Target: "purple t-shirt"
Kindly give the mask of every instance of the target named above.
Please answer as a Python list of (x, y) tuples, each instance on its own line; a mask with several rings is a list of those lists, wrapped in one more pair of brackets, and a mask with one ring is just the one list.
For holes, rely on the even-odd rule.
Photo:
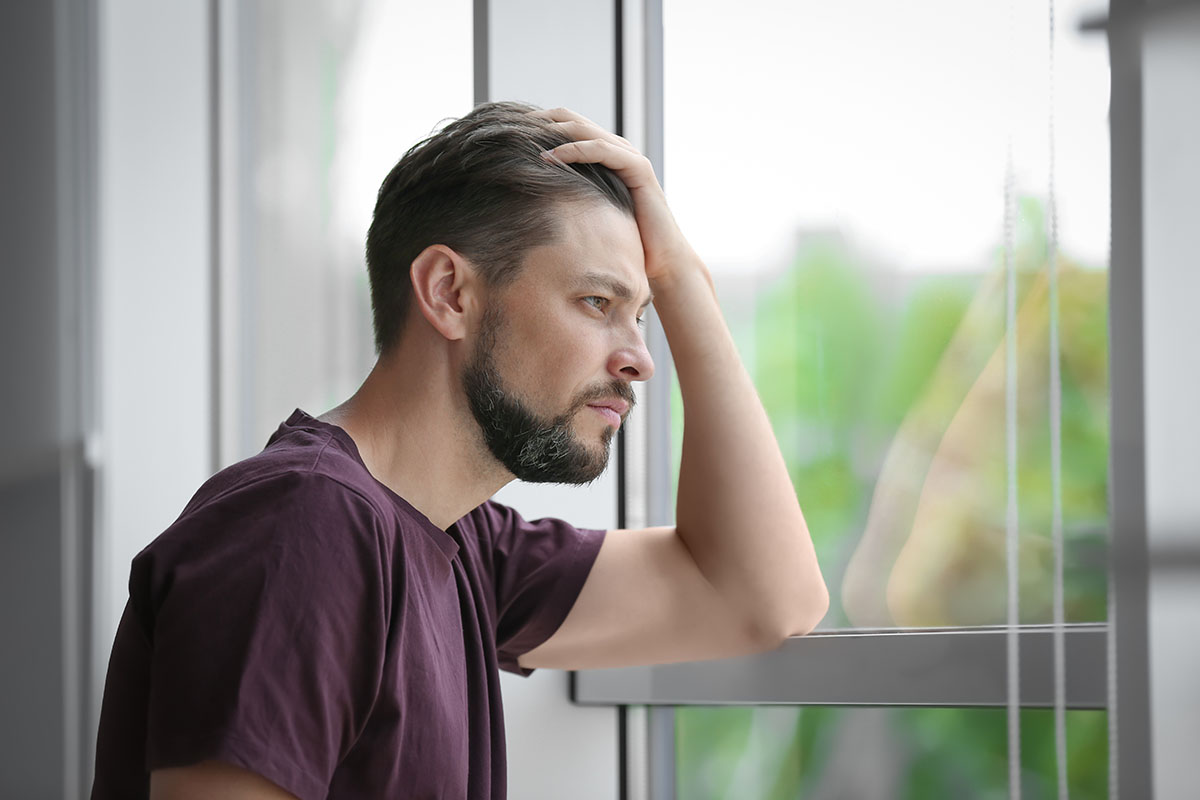
[(200, 489), (177, 521), (132, 561), (130, 596), (112, 648), (100, 722), (93, 798), (147, 798), (149, 770), (216, 759), (250, 769), (305, 800), (376, 797), (497, 799), (506, 796), (505, 746), (498, 668), (521, 672), (516, 659), (546, 640), (561, 625), (583, 586), (603, 539), (602, 531), (578, 530), (556, 519), (527, 522), (504, 505), (487, 502), (444, 531), (370, 475), (346, 432), (296, 411), (275, 433), (264, 451), (217, 474)]

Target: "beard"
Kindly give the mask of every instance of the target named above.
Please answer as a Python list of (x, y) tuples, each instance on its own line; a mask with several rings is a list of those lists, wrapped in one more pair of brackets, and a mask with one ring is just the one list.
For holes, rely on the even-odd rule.
[(549, 418), (537, 415), (515, 395), (505, 388), (494, 359), (497, 336), (501, 326), (498, 314), (489, 308), (483, 317), (478, 341), (461, 377), (469, 405), (491, 455), (519, 480), (536, 483), (588, 484), (601, 475), (608, 464), (614, 429), (609, 427), (602, 433), (600, 449), (590, 449), (574, 432), (570, 424), (576, 414), (591, 402), (620, 397), (632, 408), (635, 398), (630, 384), (620, 381), (613, 381), (583, 392), (573, 400), (563, 413)]

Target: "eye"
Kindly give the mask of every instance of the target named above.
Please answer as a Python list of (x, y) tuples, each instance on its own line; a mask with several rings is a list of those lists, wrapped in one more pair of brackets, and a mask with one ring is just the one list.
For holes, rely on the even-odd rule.
[(609, 300), (607, 298), (600, 296), (588, 296), (583, 298), (584, 302), (592, 306), (602, 312), (606, 310), (609, 304)]
[(636, 323), (639, 329), (644, 329), (647, 320), (643, 317), (636, 317)]

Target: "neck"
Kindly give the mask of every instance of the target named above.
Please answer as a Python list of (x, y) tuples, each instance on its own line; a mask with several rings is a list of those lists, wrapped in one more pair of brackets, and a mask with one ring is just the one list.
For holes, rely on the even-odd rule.
[(379, 359), (361, 388), (346, 402), (321, 416), (322, 420), (343, 428), (354, 441), (365, 464), (374, 477), (413, 506), (438, 527), (445, 529), (493, 495), (513, 477), (487, 451), (461, 389), (460, 366), (444, 339), (437, 340), (410, 330), (401, 343)]

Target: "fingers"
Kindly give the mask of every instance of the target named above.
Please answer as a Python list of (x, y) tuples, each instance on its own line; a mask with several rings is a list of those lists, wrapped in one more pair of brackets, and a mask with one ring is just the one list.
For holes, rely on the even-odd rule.
[(610, 132), (587, 118), (573, 111), (563, 108), (557, 108), (544, 111), (530, 112), (533, 116), (555, 123), (555, 127), (574, 140), (600, 139), (611, 142), (635, 153), (640, 153), (628, 140), (623, 137)]
[(605, 166), (617, 173), (631, 190), (657, 183), (651, 163), (629, 141), (606, 130), (580, 114), (565, 108), (555, 108), (530, 114), (551, 122), (573, 141), (553, 148), (546, 153), (547, 159), (565, 164), (574, 163), (597, 163)]
[(577, 141), (590, 140), (600, 140), (605, 141), (639, 155), (639, 151), (627, 140), (603, 129), (590, 122), (567, 121), (554, 123), (554, 127), (570, 138)]
[(545, 155), (548, 160), (556, 160), (562, 163), (599, 163), (617, 173), (631, 190), (656, 182), (651, 164), (646, 158), (634, 149), (625, 147), (616, 142), (602, 138), (569, 142), (547, 151)]

